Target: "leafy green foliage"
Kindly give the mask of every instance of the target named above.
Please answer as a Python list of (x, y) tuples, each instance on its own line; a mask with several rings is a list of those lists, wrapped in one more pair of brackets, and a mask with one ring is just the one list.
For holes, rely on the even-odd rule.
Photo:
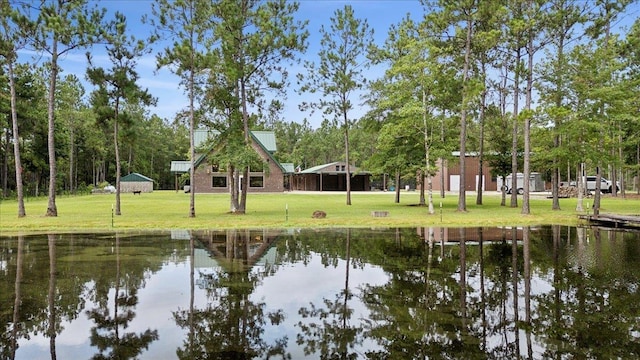
[[(297, 21), (293, 16), (298, 9), (298, 3), (283, 0), (264, 2), (252, 0), (234, 1), (221, 0), (214, 3), (212, 10), (216, 24), (213, 28), (213, 38), (219, 45), (209, 53), (214, 70), (209, 79), (208, 107), (219, 114), (211, 126), (224, 134), (226, 144), (223, 150), (234, 180), (231, 193), (231, 211), (237, 213), (245, 213), (249, 178), (248, 173), (248, 165), (254, 161), (255, 157), (250, 148), (250, 131), (260, 120), (265, 118), (266, 110), (278, 110), (280, 106), (267, 104), (266, 92), (284, 96), (284, 91), (288, 76), (287, 65), (296, 60), (297, 53), (305, 50), (308, 33), (305, 29), (306, 22)], [(233, 174), (233, 169), (244, 173), (245, 187), (235, 183), (240, 174)]]

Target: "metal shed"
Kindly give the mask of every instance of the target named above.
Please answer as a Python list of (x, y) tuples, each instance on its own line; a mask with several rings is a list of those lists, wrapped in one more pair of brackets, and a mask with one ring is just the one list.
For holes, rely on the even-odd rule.
[[(541, 174), (537, 172), (531, 172), (529, 180), (529, 191), (534, 192), (538, 192), (545, 191), (545, 184)], [(516, 190), (518, 194), (524, 194), (524, 173), (517, 173), (516, 176), (517, 189)], [(513, 174), (509, 174), (505, 179), (505, 189), (507, 193), (511, 193), (512, 189), (511, 190)], [(503, 184), (500, 178), (499, 180), (500, 189)]]
[(120, 188), (122, 193), (131, 192), (136, 192), (149, 193), (153, 191), (153, 185), (154, 181), (147, 177), (138, 173), (131, 173), (121, 178), (120, 183)]
[[(297, 172), (293, 174), (293, 190), (316, 191), (346, 191), (346, 162), (334, 162), (317, 166)], [(352, 165), (350, 169), (351, 180), (350, 183), (352, 191), (370, 191), (370, 173), (362, 170)]]

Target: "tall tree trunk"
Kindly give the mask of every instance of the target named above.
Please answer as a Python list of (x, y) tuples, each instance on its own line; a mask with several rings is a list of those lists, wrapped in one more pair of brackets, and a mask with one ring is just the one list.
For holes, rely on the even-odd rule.
[[(481, 102), (479, 118), (480, 122), (479, 154), (478, 180), (477, 185), (477, 192), (476, 205), (483, 205), (483, 195), (484, 179), (483, 175), (484, 147), (484, 135), (485, 119), (486, 111), (485, 113), (487, 94), (486, 88), (482, 90), (481, 98)], [(485, 78), (485, 84), (486, 82), (486, 65), (483, 60), (482, 69), (483, 75)]]
[(8, 169), (9, 149), (9, 145), (11, 142), (11, 138), (9, 129), (7, 128), (5, 132), (5, 141), (3, 147), (3, 151), (4, 155), (2, 163), (2, 172), (0, 175), (0, 179), (2, 179), (2, 196), (7, 199), (8, 195)]
[[(509, 118), (507, 114), (507, 100), (508, 94), (507, 90), (510, 61), (509, 62), (510, 57), (508, 55), (507, 58), (503, 61), (502, 66), (504, 66), (504, 73), (502, 76), (499, 92), (500, 120), (505, 129), (507, 129), (509, 124)], [(501, 201), (500, 206), (506, 206), (506, 189), (508, 188), (506, 185), (506, 175), (508, 175), (504, 173), (500, 174), (502, 181), (502, 186), (500, 190), (501, 194)], [(506, 148), (502, 150), (506, 153)]]
[[(244, 79), (240, 79), (240, 89), (242, 112), (243, 129), (244, 137), (244, 142), (246, 146), (250, 146), (251, 138), (250, 140), (249, 117), (247, 103), (246, 85)], [(246, 212), (246, 203), (249, 180), (248, 176), (249, 174), (249, 166), (247, 165), (242, 169), (243, 175), (242, 181), (243, 185), (240, 189), (240, 199), (239, 206), (236, 212), (243, 214)]]
[(518, 122), (520, 87), (520, 67), (521, 51), (519, 47), (516, 51), (516, 67), (514, 71), (514, 75), (513, 116), (512, 143), (512, 177), (510, 207), (518, 207), (517, 193), (518, 153)]
[(425, 183), (425, 173), (421, 170), (419, 170), (417, 176), (418, 180), (419, 192), (419, 206), (426, 206), (426, 201), (425, 192), (426, 188)]
[(246, 213), (246, 209), (247, 195), (250, 184), (249, 168), (247, 165), (243, 170), (243, 174), (241, 178), (241, 184), (242, 182), (240, 197), (241, 195), (240, 202), (239, 213), (244, 214)]
[[(13, 65), (9, 62), (8, 71), (10, 90), (11, 116), (12, 122), (14, 154), (15, 168), (16, 186), (18, 206), (18, 217), (22, 217), (26, 216), (24, 201), (24, 197), (23, 180), (22, 176), (23, 170), (21, 161), (20, 144), (16, 98), (16, 87), (13, 69)], [(9, 174), (5, 173), (5, 180)]]
[(432, 184), (432, 177), (430, 167), (430, 147), (429, 134), (427, 126), (427, 105), (426, 92), (424, 89), (422, 93), (423, 111), (423, 124), (424, 138), (425, 160), (425, 173), (422, 177), (422, 182), (423, 184), (421, 192), (421, 201), (423, 201), (424, 195), (424, 189), (425, 175), (426, 175), (427, 186), (428, 194), (428, 200), (429, 214), (435, 214), (433, 203)]
[(395, 203), (400, 203), (400, 179), (401, 181), (400, 171), (398, 170), (396, 170), (395, 177)]
[(69, 134), (69, 175), (69, 192), (74, 194), (74, 160), (75, 162), (74, 153), (74, 148), (75, 138), (74, 127), (70, 125)]
[(235, 166), (229, 164), (229, 170), (230, 194), (230, 212), (235, 214), (238, 210), (239, 206), (239, 189), (240, 185), (239, 180), (239, 173)]
[(49, 179), (48, 202), (46, 216), (57, 217), (56, 194), (56, 178), (57, 174), (56, 169), (55, 144), (55, 125), (54, 121), (55, 117), (54, 111), (56, 84), (58, 72), (58, 66), (57, 61), (58, 57), (57, 42), (54, 35), (51, 54), (52, 53), (50, 74), (48, 100), (48, 143)]
[(578, 174), (576, 181), (577, 189), (577, 196), (576, 211), (580, 212), (584, 211), (583, 202), (585, 189), (584, 184), (585, 175), (584, 163), (580, 163), (579, 167)]
[(131, 144), (130, 143), (128, 148), (127, 167), (127, 175), (130, 174), (131, 174), (131, 170), (133, 159), (133, 148)]
[[(440, 185), (441, 183), (440, 190), (440, 196), (441, 198), (445, 198), (446, 193), (445, 192), (445, 175), (443, 170), (446, 168), (447, 160), (443, 158), (440, 158)], [(440, 132), (440, 139), (443, 144), (445, 140), (445, 134), (444, 117), (442, 117), (442, 119), (440, 123), (441, 127)]]
[[(600, 212), (601, 196), (601, 185), (602, 171), (601, 167), (602, 161), (599, 156), (596, 162), (597, 169), (596, 176), (596, 193), (594, 197), (594, 215), (598, 216)], [(610, 10), (609, 6), (606, 6), (606, 14), (605, 18), (607, 22), (606, 26), (604, 42), (605, 46), (605, 50), (609, 48), (610, 32), (611, 21)], [(600, 136), (598, 140), (598, 149), (601, 153), (605, 153), (605, 148), (604, 137)], [(605, 109), (605, 105), (606, 104), (602, 103), (599, 110), (599, 113), (602, 119), (606, 119), (607, 117)]]
[(116, 194), (115, 215), (121, 215), (121, 208), (120, 197), (121, 187), (120, 182), (121, 166), (119, 150), (118, 139), (118, 127), (119, 105), (119, 99), (117, 99), (115, 104), (114, 123), (114, 145), (116, 168)]
[[(600, 161), (598, 161), (598, 166), (596, 166), (596, 187), (594, 196), (593, 213), (596, 216), (598, 216), (600, 211), (601, 195), (601, 180), (602, 176), (601, 173), (601, 169), (599, 165)], [(599, 146), (603, 149), (602, 140), (599, 140)]]
[[(622, 198), (625, 198), (625, 177), (623, 171), (624, 171), (622, 167), (620, 167), (619, 171), (619, 177), (617, 172), (614, 172), (612, 178), (612, 192), (613, 196), (617, 196), (618, 190), (617, 183), (619, 179), (620, 184), (620, 188), (619, 190)], [(618, 157), (620, 164), (625, 164), (623, 153), (622, 134), (622, 130), (619, 122), (618, 137)]]
[(441, 198), (445, 198), (445, 176), (444, 171), (446, 159), (440, 158), (440, 170), (439, 168), (440, 176), (440, 196)]
[[(532, 98), (533, 84), (533, 66), (535, 50), (534, 45), (534, 33), (531, 25), (530, 24), (528, 31), (527, 53), (528, 57), (527, 62), (528, 65), (525, 103), (525, 107), (527, 111), (527, 115), (524, 120), (524, 127), (523, 131), (524, 139), (523, 184), (524, 191), (521, 214), (527, 215), (530, 214), (530, 150), (530, 130)], [(532, 1), (528, 0), (528, 5), (531, 11)]]
[(427, 176), (427, 201), (429, 214), (433, 214), (435, 213), (433, 199), (433, 184), (432, 177), (430, 173), (428, 173)]
[(193, 68), (189, 76), (189, 119), (190, 157), (190, 169), (189, 173), (190, 177), (190, 191), (189, 198), (190, 196), (189, 217), (193, 219), (196, 215), (195, 208), (195, 161), (195, 142), (194, 137), (195, 129), (195, 125), (194, 96), (195, 98), (194, 89), (194, 83), (195, 81), (193, 72)]
[(74, 172), (73, 187), (75, 190), (76, 192), (78, 188), (78, 176), (79, 178), (78, 171), (78, 163), (76, 159), (74, 167)]
[[(569, 30), (567, 25), (563, 22), (560, 27), (557, 50), (556, 51), (557, 57), (555, 69), (555, 107), (559, 110), (562, 106), (564, 84), (562, 67), (564, 63), (564, 48), (566, 35)], [(554, 154), (552, 160), (553, 165), (552, 168), (552, 210), (560, 210), (559, 197), (560, 169), (558, 156)], [(554, 132), (553, 145), (555, 149), (560, 148), (561, 142), (558, 130), (562, 123), (562, 119), (560, 117), (556, 117), (554, 125)], [(562, 3), (563, 9), (562, 7), (561, 11), (567, 10)]]
[(462, 103), (460, 119), (460, 174), (459, 195), (457, 211), (466, 212), (466, 172), (465, 168), (467, 127), (467, 102), (469, 101), (468, 97), (470, 89), (468, 87), (470, 66), (471, 40), (473, 28), (472, 20), (468, 14), (469, 17), (466, 22), (467, 27), (466, 32), (465, 50), (463, 72), (463, 85)]
[(347, 205), (351, 205), (351, 166), (349, 156), (349, 119), (347, 116), (347, 110), (344, 108), (342, 114), (344, 122), (344, 155), (346, 164), (345, 169), (346, 169), (345, 176), (345, 180), (347, 188)]
[[(501, 191), (501, 201), (500, 206), (506, 206), (506, 198), (505, 189), (504, 191), (505, 186), (503, 185), (503, 187)], [(506, 183), (506, 178), (503, 174), (501, 177), (502, 179), (502, 184), (504, 184)]]
[[(192, 218), (196, 217), (196, 190), (194, 181), (196, 177), (196, 151), (194, 135), (196, 126), (194, 105), (195, 93), (195, 74), (194, 76), (195, 68), (195, 57), (193, 49), (194, 46), (193, 41), (193, 28), (190, 33), (189, 41), (191, 42), (190, 46), (191, 52), (190, 56), (191, 64), (191, 68), (189, 74), (189, 154), (191, 165), (189, 168), (189, 184), (190, 188), (189, 195), (189, 217)], [(193, 17), (193, 7), (190, 13)], [(194, 5), (190, 1), (189, 6)]]

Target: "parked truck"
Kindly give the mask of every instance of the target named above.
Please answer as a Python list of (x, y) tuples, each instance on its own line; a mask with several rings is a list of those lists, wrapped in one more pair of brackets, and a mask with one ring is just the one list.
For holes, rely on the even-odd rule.
[[(597, 176), (593, 175), (591, 176), (587, 176), (583, 177), (583, 184), (586, 188), (587, 192), (592, 192), (596, 190), (597, 182)], [(601, 193), (612, 193), (614, 190), (613, 186), (613, 182), (601, 176), (601, 185), (600, 187)], [(620, 191), (620, 183), (616, 182), (615, 192)], [(577, 186), (577, 183), (575, 181), (571, 181), (569, 186)]]

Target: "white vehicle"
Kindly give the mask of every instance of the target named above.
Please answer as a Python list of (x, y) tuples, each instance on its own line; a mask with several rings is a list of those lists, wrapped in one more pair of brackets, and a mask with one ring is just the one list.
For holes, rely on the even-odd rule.
[[(600, 188), (602, 193), (612, 193), (613, 189), (613, 182), (603, 177), (601, 177), (601, 186)], [(585, 180), (586, 184), (586, 190), (590, 192), (595, 191), (597, 183), (597, 176), (586, 176), (584, 180)], [(620, 187), (619, 182), (616, 182), (616, 191), (619, 191)], [(572, 186), (577, 186), (576, 180), (569, 183)]]
[(104, 187), (104, 191), (110, 193), (114, 193), (116, 192), (116, 188), (112, 185), (108, 185)]

